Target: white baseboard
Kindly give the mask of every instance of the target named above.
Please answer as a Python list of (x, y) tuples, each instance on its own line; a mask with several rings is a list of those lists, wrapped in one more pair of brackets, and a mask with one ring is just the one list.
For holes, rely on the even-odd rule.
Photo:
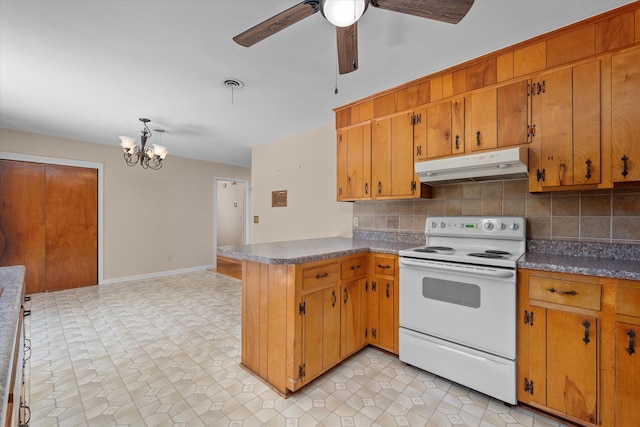
[(128, 276), (122, 277), (103, 280), (99, 285), (105, 285), (123, 282), (133, 281), (152, 278), (186, 273), (211, 269), (215, 268), (215, 265), (210, 265), (208, 266), (203, 266), (181, 269), (158, 272), (132, 276)]

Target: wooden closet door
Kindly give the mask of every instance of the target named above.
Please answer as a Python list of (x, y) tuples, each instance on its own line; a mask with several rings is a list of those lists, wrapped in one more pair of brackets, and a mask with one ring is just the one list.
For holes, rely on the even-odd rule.
[(22, 265), (26, 266), (25, 277), (26, 293), (41, 292), (45, 290), (45, 187), (46, 165), (19, 161), (0, 160), (0, 266)]
[(56, 165), (47, 165), (46, 176), (46, 280), (46, 289), (50, 291), (97, 284), (97, 171), (93, 169)]

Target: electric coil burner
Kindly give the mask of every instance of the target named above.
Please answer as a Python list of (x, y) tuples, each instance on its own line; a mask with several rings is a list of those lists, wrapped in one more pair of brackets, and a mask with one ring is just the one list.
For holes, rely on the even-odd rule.
[(400, 251), (400, 360), (511, 404), (516, 404), (515, 356), (516, 346), (516, 262), (526, 251), (526, 219), (519, 217), (428, 217), (426, 225), (426, 246)]

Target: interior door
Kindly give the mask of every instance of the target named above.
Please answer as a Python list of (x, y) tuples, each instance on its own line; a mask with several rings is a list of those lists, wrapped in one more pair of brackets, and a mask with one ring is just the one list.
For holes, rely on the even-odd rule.
[(50, 291), (97, 284), (97, 170), (92, 169), (58, 165), (47, 165), (46, 184), (46, 213), (47, 217), (46, 238), (46, 273), (45, 277), (46, 289)]
[(97, 284), (97, 169), (3, 160), (0, 163), (0, 202), (2, 213), (0, 220), (0, 265), (26, 265), (25, 285), (27, 294)]
[(46, 178), (46, 165), (24, 162), (0, 160), (0, 266), (26, 265), (25, 278), (27, 293), (41, 292), (45, 290), (45, 229), (46, 221), (45, 210)]

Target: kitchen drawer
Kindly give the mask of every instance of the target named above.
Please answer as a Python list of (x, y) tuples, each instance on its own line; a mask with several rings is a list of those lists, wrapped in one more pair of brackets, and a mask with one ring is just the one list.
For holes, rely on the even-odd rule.
[(331, 262), (327, 263), (303, 268), (302, 277), (302, 289), (306, 290), (314, 288), (335, 282), (338, 280), (338, 262)]
[(575, 307), (599, 311), (601, 307), (601, 287), (599, 284), (580, 282), (537, 276), (529, 276), (529, 299), (543, 301)]
[(374, 264), (375, 274), (380, 275), (384, 275), (395, 276), (396, 270), (396, 258), (389, 256), (374, 256)]
[(362, 256), (364, 257), (360, 257), (341, 262), (341, 280), (347, 280), (366, 276), (367, 272), (367, 263), (366, 256)]
[(619, 282), (616, 293), (616, 313), (631, 316), (640, 317), (640, 287), (636, 288), (627, 287), (623, 285), (623, 282)]

